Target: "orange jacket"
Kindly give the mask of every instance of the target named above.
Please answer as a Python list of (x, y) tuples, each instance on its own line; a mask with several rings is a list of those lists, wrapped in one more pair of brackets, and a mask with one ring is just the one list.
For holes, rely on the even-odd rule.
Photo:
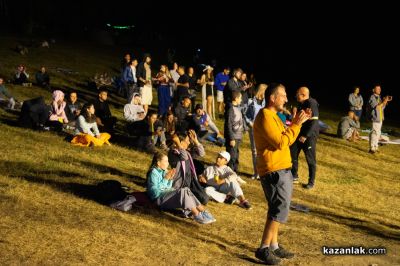
[(260, 176), (262, 176), (268, 173), (292, 167), (290, 151), (289, 146), (295, 142), (302, 126), (293, 124), (289, 127), (285, 129), (283, 123), (276, 113), (264, 107), (258, 114), (254, 122), (254, 136), (257, 153), (257, 170)]

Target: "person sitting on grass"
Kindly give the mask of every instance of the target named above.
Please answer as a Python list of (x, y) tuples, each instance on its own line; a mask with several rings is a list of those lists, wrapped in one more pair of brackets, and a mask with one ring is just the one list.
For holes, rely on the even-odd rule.
[(40, 71), (37, 72), (35, 76), (37, 85), (42, 87), (45, 88), (50, 88), (50, 78), (47, 72), (45, 67), (43, 65), (40, 70)]
[(205, 205), (208, 201), (208, 197), (203, 188), (200, 184), (197, 177), (197, 172), (202, 173), (204, 169), (200, 162), (195, 159), (199, 156), (204, 157), (205, 153), (203, 145), (198, 141), (196, 133), (192, 130), (189, 130), (188, 133), (181, 133), (172, 137), (173, 144), (170, 148), (168, 155), (168, 157), (172, 167), (176, 168), (177, 171), (175, 175), (173, 187), (177, 189), (187, 187), (189, 188), (200, 202)]
[(17, 84), (25, 86), (32, 86), (32, 83), (29, 82), (29, 75), (25, 66), (23, 65), (19, 65), (17, 68), (17, 70), (15, 76), (15, 84)]
[(65, 109), (64, 109), (69, 122), (69, 124), (71, 127), (75, 127), (76, 121), (78, 118), (79, 117), (82, 106), (82, 105), (78, 100), (78, 96), (76, 91), (71, 91), (69, 95), (69, 99), (66, 104)]
[(140, 121), (144, 119), (146, 115), (143, 105), (141, 103), (141, 98), (139, 93), (134, 93), (131, 102), (125, 105), (124, 108), (124, 116), (127, 121), (127, 122), (132, 123)]
[(109, 140), (111, 137), (111, 135), (107, 133), (100, 133), (97, 125), (96, 120), (94, 105), (91, 103), (86, 103), (82, 108), (81, 113), (76, 123), (75, 136), (71, 142), (73, 145), (84, 146), (102, 146), (105, 142), (105, 144), (110, 145)]
[(108, 99), (108, 91), (105, 89), (100, 89), (99, 92), (98, 99), (94, 102), (94, 106), (96, 113), (96, 121), (99, 127), (102, 131), (106, 131), (111, 133), (111, 135), (114, 131), (114, 127), (117, 121), (116, 117), (112, 116), (107, 99)]
[(224, 202), (229, 204), (233, 204), (238, 200), (240, 201), (239, 206), (246, 209), (251, 209), (251, 205), (245, 197), (239, 183), (240, 177), (227, 165), (230, 159), (230, 155), (227, 151), (222, 151), (217, 156), (215, 164), (206, 168), (202, 175), (199, 176), (199, 181), (207, 186), (205, 190), (208, 196), (209, 196), (218, 202)]
[(195, 108), (195, 112), (192, 116), (192, 123), (191, 128), (195, 130), (201, 141), (207, 140), (219, 146), (223, 146), (225, 143), (225, 141), (219, 130), (211, 118), (205, 111), (202, 104), (197, 104)]
[(48, 125), (53, 128), (57, 131), (61, 131), (64, 124), (68, 124), (70, 122), (69, 121), (66, 115), (65, 110), (66, 103), (64, 100), (64, 94), (63, 92), (59, 90), (55, 90), (52, 95), (52, 99), (53, 99), (51, 106), (51, 112), (49, 118)]
[(163, 126), (165, 130), (165, 136), (167, 141), (171, 141), (176, 131), (176, 117), (175, 119), (174, 114), (170, 109), (164, 117), (163, 122)]
[(203, 224), (207, 224), (215, 222), (217, 220), (204, 207), (188, 187), (178, 188), (177, 189), (173, 188), (173, 181), (176, 171), (176, 169), (167, 170), (169, 165), (168, 156), (165, 154), (158, 152), (154, 155), (149, 171), (147, 173), (147, 194), (152, 201), (163, 210), (182, 209), (188, 213), (190, 212), (196, 222)]
[(135, 146), (149, 153), (154, 153), (157, 146), (164, 150), (168, 150), (166, 143), (165, 133), (164, 132), (161, 121), (157, 120), (157, 113), (153, 111), (150, 111), (145, 119), (134, 123), (129, 124), (127, 128), (130, 135), (138, 137), (135, 142)]
[[(15, 106), (16, 103), (14, 97), (9, 93), (4, 84), (4, 79), (0, 77), (0, 98), (0, 102), (4, 102), (3, 101), (7, 102), (7, 108), (13, 110)], [(4, 99), (1, 97), (3, 94), (5, 98), (6, 96), (6, 99)]]
[(337, 132), (337, 136), (340, 138), (345, 139), (351, 142), (354, 142), (361, 139), (360, 138), (359, 132), (360, 124), (358, 120), (359, 119), (356, 115), (354, 111), (348, 111), (348, 116), (342, 117), (339, 123)]

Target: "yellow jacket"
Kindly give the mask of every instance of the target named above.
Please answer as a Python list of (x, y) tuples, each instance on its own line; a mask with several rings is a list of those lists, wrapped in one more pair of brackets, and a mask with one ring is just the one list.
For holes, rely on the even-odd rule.
[(276, 113), (265, 108), (260, 110), (255, 120), (253, 128), (254, 130), (254, 136), (257, 153), (257, 170), (260, 176), (262, 176), (268, 173), (289, 168), (292, 166), (289, 146), (296, 140), (301, 128), (301, 126), (293, 124), (289, 127), (285, 129), (282, 120), (278, 117)]

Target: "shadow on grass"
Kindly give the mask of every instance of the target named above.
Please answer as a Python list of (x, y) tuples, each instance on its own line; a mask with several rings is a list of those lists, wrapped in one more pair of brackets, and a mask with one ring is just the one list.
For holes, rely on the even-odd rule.
[(314, 209), (310, 211), (310, 215), (311, 214), (322, 219), (328, 220), (337, 223), (342, 224), (356, 230), (362, 231), (364, 233), (386, 239), (394, 240), (399, 241), (400, 239), (400, 233), (398, 226), (385, 223), (386, 224), (380, 223), (380, 224), (367, 221), (357, 218), (352, 217), (348, 217), (323, 210), (318, 209)]
[(143, 178), (139, 176), (130, 174), (122, 171), (116, 168), (95, 163), (81, 160), (82, 161), (79, 161), (81, 164), (93, 169), (98, 172), (101, 173), (110, 173), (110, 174), (119, 176), (127, 178), (130, 181), (136, 184), (137, 185), (145, 188), (146, 186), (146, 180)]
[[(67, 176), (71, 176), (75, 177), (80, 175), (78, 174), (69, 172), (61, 171), (35, 171), (35, 174), (29, 173), (21, 174), (17, 173), (12, 175), (7, 174), (10, 178), (20, 178), (27, 181), (38, 184), (49, 186), (62, 192), (66, 193), (70, 193), (80, 198), (86, 199), (97, 203), (102, 205), (107, 206), (99, 192), (100, 192), (99, 187), (95, 184), (82, 184), (75, 182), (64, 182), (42, 177), (44, 175), (52, 174), (53, 175)], [(164, 213), (157, 208), (146, 206), (136, 206), (133, 211), (142, 213), (146, 215), (150, 215), (155, 217), (155, 219), (165, 218), (173, 222), (182, 221), (187, 225), (196, 226), (190, 222), (179, 217), (180, 212), (176, 211), (166, 212)], [(25, 163), (18, 163), (10, 167), (25, 167), (29, 165)], [(143, 179), (139, 177), (130, 175), (131, 178), (140, 179), (143, 184)], [(107, 167), (107, 172), (109, 169)], [(6, 162), (9, 163), (13, 162)]]
[(13, 119), (9, 119), (2, 117), (1, 119), (0, 117), (0, 122), (6, 125), (13, 127), (20, 127), (18, 121), (19, 120)]

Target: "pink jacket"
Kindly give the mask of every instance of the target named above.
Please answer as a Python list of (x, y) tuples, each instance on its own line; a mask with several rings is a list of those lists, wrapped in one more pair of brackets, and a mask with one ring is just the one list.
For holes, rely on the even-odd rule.
[(58, 90), (53, 91), (52, 99), (53, 97), (52, 108), (52, 112), (49, 118), (50, 121), (56, 121), (60, 119), (60, 118), (63, 119), (64, 123), (68, 123), (68, 119), (65, 113), (64, 109), (66, 105), (66, 102), (64, 101), (60, 104), (58, 104), (58, 102), (64, 95), (64, 93), (63, 92), (59, 90)]

